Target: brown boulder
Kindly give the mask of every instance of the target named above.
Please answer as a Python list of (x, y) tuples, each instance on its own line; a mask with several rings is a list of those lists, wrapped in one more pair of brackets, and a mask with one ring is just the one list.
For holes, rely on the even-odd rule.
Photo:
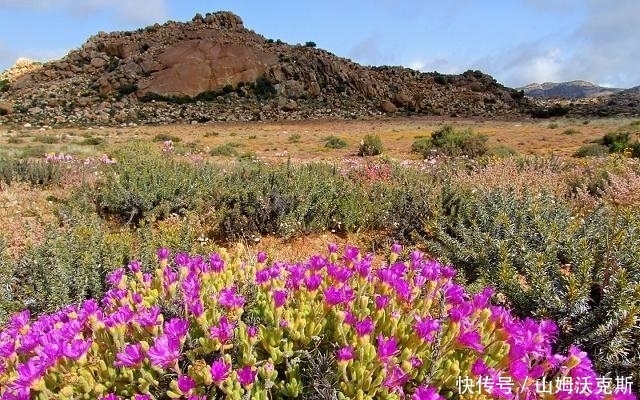
[(277, 63), (277, 56), (246, 45), (238, 44), (228, 44), (209, 39), (182, 42), (168, 48), (165, 52), (158, 56), (158, 61), (166, 68), (152, 74), (150, 80), (140, 85), (139, 96), (143, 96), (148, 93), (153, 93), (170, 97), (195, 96), (206, 91), (218, 91), (228, 85), (236, 86), (240, 82), (254, 82), (264, 74), (268, 66)]
[(7, 115), (13, 113), (14, 110), (12, 104), (7, 102), (0, 102), (0, 115)]
[(411, 98), (406, 94), (402, 92), (399, 92), (395, 95), (393, 103), (399, 107), (405, 107), (409, 105), (411, 101)]
[(383, 100), (380, 104), (379, 106), (380, 110), (386, 113), (394, 113), (397, 111), (397, 107), (389, 100)]

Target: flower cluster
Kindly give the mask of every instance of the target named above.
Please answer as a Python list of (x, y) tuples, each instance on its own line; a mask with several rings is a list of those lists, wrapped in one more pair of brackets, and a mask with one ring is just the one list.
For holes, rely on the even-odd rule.
[(75, 159), (69, 154), (57, 153), (47, 153), (46, 152), (45, 157), (46, 162), (52, 163), (56, 163), (69, 162), (73, 161)]
[(32, 320), (27, 310), (12, 317), (0, 332), (0, 399), (59, 398), (137, 399), (172, 398), (199, 399), (224, 397), (229, 399), (303, 397), (312, 391), (314, 383), (306, 372), (319, 352), (333, 360), (332, 367), (318, 372), (335, 378), (338, 398), (441, 399), (461, 395), (460, 378), (498, 382), (507, 379), (515, 384), (508, 389), (495, 385), (486, 388), (480, 399), (538, 398), (539, 381), (552, 382), (545, 399), (636, 399), (625, 388), (580, 394), (570, 391), (562, 379), (596, 379), (590, 360), (574, 346), (567, 355), (555, 354), (552, 345), (557, 329), (553, 322), (516, 319), (507, 309), (491, 305), (492, 290), (488, 288), (472, 296), (453, 281), (456, 271), (413, 251), (402, 261), (403, 247), (394, 244), (388, 262), (379, 261), (349, 246), (340, 257), (337, 246), (330, 245), (328, 255), (314, 255), (302, 263), (270, 262), (263, 252), (252, 260), (224, 251), (206, 257), (181, 253), (172, 256), (167, 248), (158, 250), (159, 267), (147, 271), (136, 261), (107, 275), (110, 288), (102, 299), (87, 301)]

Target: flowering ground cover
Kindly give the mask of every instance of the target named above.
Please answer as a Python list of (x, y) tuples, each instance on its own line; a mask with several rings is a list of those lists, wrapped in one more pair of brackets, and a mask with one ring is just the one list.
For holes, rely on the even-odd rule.
[(157, 268), (134, 262), (109, 274), (107, 280), (110, 288), (101, 299), (92, 299), (31, 320), (27, 311), (14, 315), (0, 331), (0, 399), (85, 399), (245, 398), (436, 399), (453, 398), (476, 399), (635, 399), (629, 377), (597, 377), (586, 354), (573, 346), (566, 355), (554, 352), (555, 325), (551, 322), (515, 318), (508, 309), (490, 304), (494, 290), (487, 288), (472, 296), (453, 280), (456, 270), (394, 244), (387, 260), (381, 260), (348, 246), (341, 253), (331, 244), (327, 255), (315, 255), (303, 262), (274, 261), (261, 252), (252, 260), (222, 251), (205, 257), (159, 249)]

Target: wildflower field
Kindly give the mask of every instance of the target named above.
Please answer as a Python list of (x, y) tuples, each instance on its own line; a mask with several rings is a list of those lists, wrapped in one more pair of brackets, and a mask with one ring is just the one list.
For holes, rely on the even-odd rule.
[[(599, 145), (608, 150), (600, 156), (528, 154), (498, 148), (494, 137), (477, 135), (470, 129), (436, 126), (432, 134), (414, 139), (401, 158), (391, 133), (338, 138), (344, 143), (315, 157), (268, 159), (244, 145), (205, 149), (165, 133), (150, 140), (92, 140), (93, 150), (64, 152), (55, 145), (40, 154), (20, 153), (23, 143), (0, 155), (0, 213), (3, 229), (0, 263), (0, 399), (285, 399), (636, 399), (640, 381), (640, 220), (640, 165), (634, 149), (638, 123), (621, 120), (612, 130), (603, 122)], [(307, 138), (288, 135), (292, 154), (302, 154)]]

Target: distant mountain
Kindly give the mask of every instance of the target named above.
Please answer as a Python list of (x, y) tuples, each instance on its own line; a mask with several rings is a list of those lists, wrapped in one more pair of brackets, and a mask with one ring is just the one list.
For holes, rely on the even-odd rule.
[(547, 82), (541, 84), (537, 83), (533, 83), (518, 89), (522, 90), (526, 96), (537, 98), (563, 98), (568, 99), (589, 98), (607, 96), (617, 93), (623, 90), (618, 88), (609, 88), (596, 85), (590, 82), (579, 80), (564, 82), (559, 83)]

